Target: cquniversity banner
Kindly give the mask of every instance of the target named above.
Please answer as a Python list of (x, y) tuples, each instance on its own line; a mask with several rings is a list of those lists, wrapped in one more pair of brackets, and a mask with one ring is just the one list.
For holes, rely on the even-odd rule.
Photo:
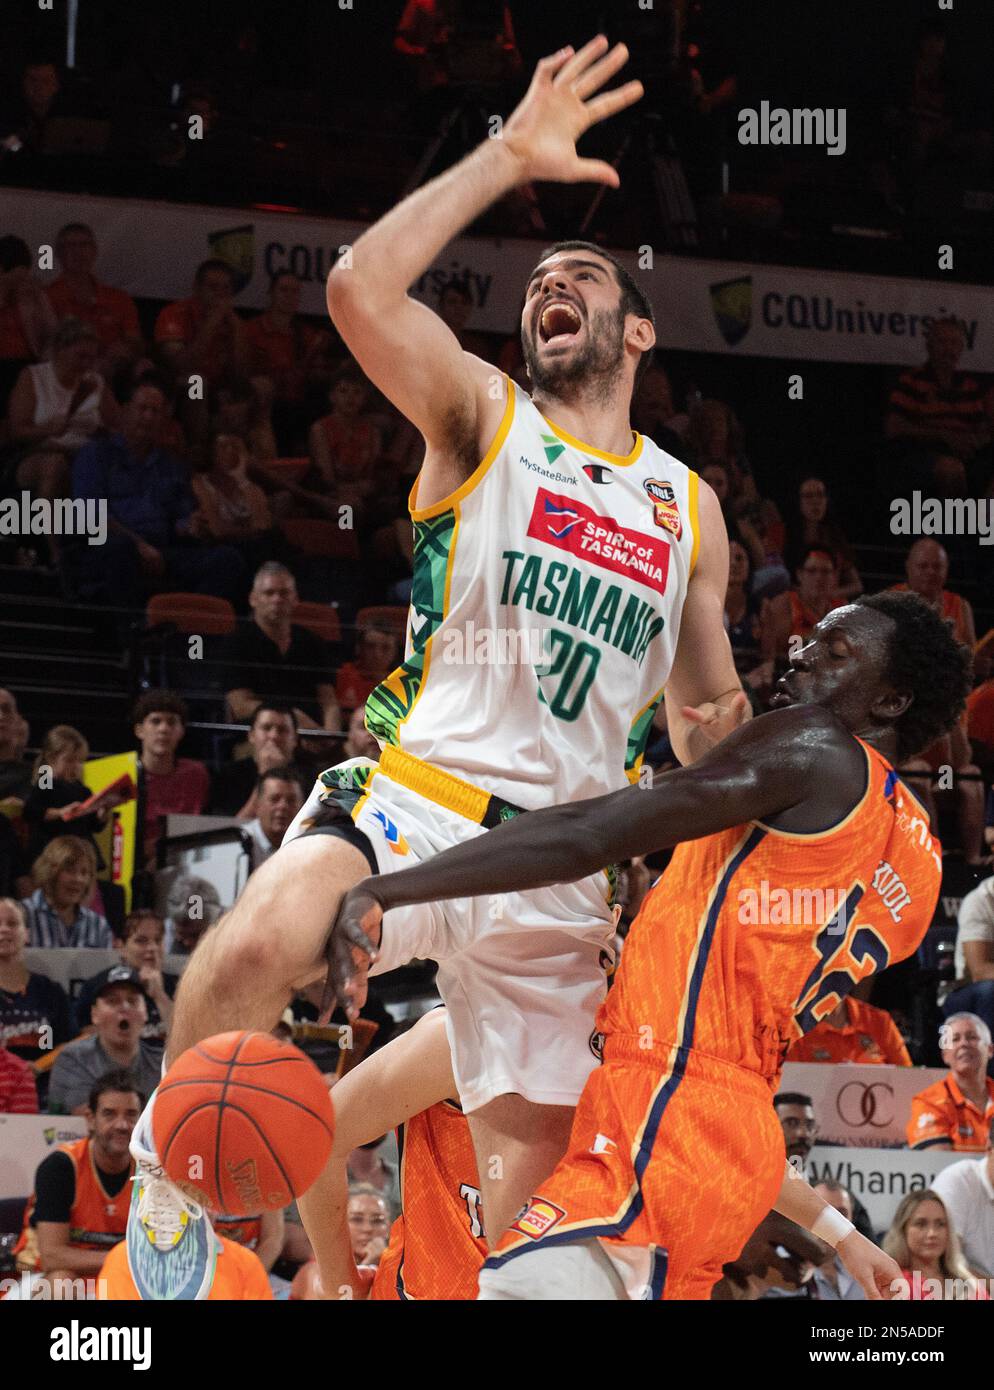
[[(671, 257), (655, 252), (648, 239), (641, 253), (618, 253), (652, 298), (661, 348), (809, 360), (915, 365), (924, 361), (923, 335), (932, 318), (953, 315), (962, 322), (968, 343), (961, 367), (980, 372), (994, 372), (994, 289), (967, 285)], [(353, 244), (364, 224), (254, 208), (234, 209), (4, 189), (6, 225), (33, 248), (53, 245), (59, 226), (72, 219), (92, 225), (100, 247), (98, 277), (139, 297), (170, 300), (188, 296), (196, 264), (211, 255), (228, 261), (237, 276), (239, 306), (257, 310), (266, 306), (270, 278), (277, 270), (290, 269), (303, 281), (302, 311), (324, 315), (324, 281), (341, 248)], [(542, 247), (535, 241), (461, 237), (451, 243), (411, 290), (415, 296), (433, 304), (439, 288), (454, 278), (466, 287), (475, 305), (470, 328), (503, 333), (517, 332), (523, 289)]]

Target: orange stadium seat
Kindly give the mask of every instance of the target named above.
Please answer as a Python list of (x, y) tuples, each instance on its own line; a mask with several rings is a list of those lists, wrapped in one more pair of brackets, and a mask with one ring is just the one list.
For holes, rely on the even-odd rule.
[(400, 606), (373, 605), (362, 608), (357, 614), (355, 625), (358, 630), (368, 625), (387, 627), (396, 632), (402, 641), (405, 637), (408, 613), (407, 608)]
[(183, 592), (172, 592), (155, 595), (149, 600), (146, 610), (146, 623), (151, 628), (166, 623), (171, 623), (184, 632), (211, 635), (227, 635), (234, 631), (236, 622), (235, 610), (229, 601), (219, 597)]
[(354, 531), (343, 529), (331, 521), (305, 519), (301, 520), (289, 520), (282, 522), (280, 528), (290, 545), (304, 554), (329, 558), (359, 560), (358, 540)]
[(308, 630), (324, 640), (332, 643), (341, 641), (341, 625), (337, 610), (323, 603), (300, 601), (292, 616), (292, 622)]

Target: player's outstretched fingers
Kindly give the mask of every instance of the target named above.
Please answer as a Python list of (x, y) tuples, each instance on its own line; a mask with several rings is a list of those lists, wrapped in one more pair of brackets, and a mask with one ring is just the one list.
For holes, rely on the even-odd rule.
[(629, 51), (624, 44), (618, 43), (602, 58), (573, 80), (572, 86), (575, 93), (584, 100), (596, 92), (620, 70), (629, 59)]
[(584, 45), (564, 64), (557, 74), (556, 85), (568, 85), (574, 83), (586, 69), (605, 53), (609, 47), (609, 39), (602, 33), (595, 36)]
[(638, 101), (644, 94), (643, 84), (637, 80), (633, 80), (618, 88), (594, 98), (586, 103), (586, 109), (591, 125), (604, 120)]

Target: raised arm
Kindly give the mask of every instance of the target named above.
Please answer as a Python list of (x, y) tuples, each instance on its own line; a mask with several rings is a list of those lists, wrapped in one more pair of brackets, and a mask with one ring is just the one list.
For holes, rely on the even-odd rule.
[(724, 623), (724, 608), (729, 566), (729, 546), (724, 520), (717, 497), (709, 485), (699, 481), (698, 525), (700, 538), (697, 564), (692, 574), (682, 612), (678, 645), (664, 695), (669, 738), (680, 763), (692, 764), (729, 733), (751, 717), (751, 706), (741, 687)]
[(621, 44), (608, 53), (608, 41), (601, 35), (576, 54), (568, 48), (540, 62), (523, 101), (506, 122), (499, 138), (488, 139), (457, 165), (415, 192), (367, 230), (331, 271), (327, 285), (328, 312), (347, 345), (371, 380), (421, 432), (428, 445), (419, 496), (421, 506), (441, 499), (473, 470), (496, 432), (506, 403), (497, 387), (502, 379), (493, 367), (461, 349), (455, 336), (435, 313), (409, 296), (408, 289), (432, 265), (449, 242), (491, 205), (520, 184), (539, 178), (563, 182), (592, 181), (618, 186), (617, 172), (606, 162), (579, 158), (574, 143), (587, 128), (637, 100), (643, 90), (637, 82), (597, 97), (593, 94), (623, 66), (628, 52)]

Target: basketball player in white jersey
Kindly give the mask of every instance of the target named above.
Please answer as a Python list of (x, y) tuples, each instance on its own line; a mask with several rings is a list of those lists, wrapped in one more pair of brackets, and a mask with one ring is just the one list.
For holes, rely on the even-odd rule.
[[(441, 319), (406, 293), (453, 239), (492, 203), (526, 181), (619, 183), (612, 166), (578, 156), (574, 143), (587, 128), (640, 98), (639, 82), (596, 95), (624, 64), (628, 52), (600, 36), (578, 52), (568, 49), (544, 60), (502, 133), (404, 201), (365, 233), (328, 278), (328, 304), (333, 321), (365, 372), (425, 436), (426, 458), (410, 500), (416, 547), (406, 660), (369, 698), (365, 722), (383, 748), (379, 765), (358, 759), (326, 772), (276, 855), (252, 877), (238, 903), (198, 947), (180, 989), (166, 1061), (204, 1037), (233, 1028), (271, 1028), (293, 987), (324, 972), (324, 945), (342, 893), (370, 872), (392, 872), (486, 831), (506, 816), (608, 791), (636, 779), (654, 714), (664, 694), (670, 737), (681, 762), (691, 762), (748, 716), (722, 623), (729, 554), (720, 506), (697, 476), (629, 427), (629, 406), (640, 363), (646, 365), (656, 337), (649, 301), (616, 260), (586, 243), (562, 243), (542, 257), (528, 282), (520, 329), (533, 392), (530, 398), (490, 365), (464, 351)], [(498, 1238), (565, 1150), (573, 1108), (596, 1058), (587, 1045), (613, 951), (607, 867), (578, 884), (521, 895), (427, 905), (386, 916), (373, 971), (386, 971), (417, 957), (436, 959), (460, 1100), (470, 1120), (492, 1240)], [(149, 1297), (202, 1297), (210, 1277), (198, 1209), (160, 1175), (147, 1111), (135, 1134), (139, 1169), (129, 1241), (132, 1272)], [(321, 1229), (321, 1179), (300, 1203), (305, 1226)], [(342, 987), (352, 1014), (364, 987), (360, 971)]]

